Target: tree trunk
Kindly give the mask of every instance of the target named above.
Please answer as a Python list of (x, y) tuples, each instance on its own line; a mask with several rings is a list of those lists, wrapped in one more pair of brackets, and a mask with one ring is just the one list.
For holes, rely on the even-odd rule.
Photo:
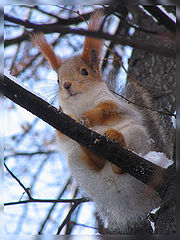
[[(130, 80), (127, 81), (127, 85), (126, 96), (134, 101), (137, 101), (149, 106), (157, 110), (174, 113), (175, 111), (176, 65), (176, 58), (169, 58), (152, 54), (145, 51), (141, 51), (135, 48), (129, 61), (129, 69), (128, 71), (131, 76), (150, 90), (148, 92)], [(146, 115), (145, 123), (148, 128), (152, 138), (154, 138), (156, 146), (155, 150), (164, 152), (169, 156), (173, 157), (174, 146), (175, 142), (175, 131), (171, 120), (171, 116), (155, 113), (149, 110), (145, 110), (145, 117)], [(175, 166), (169, 167), (167, 184), (163, 187), (161, 196), (163, 200), (161, 208), (157, 213), (155, 224), (155, 233), (159, 234), (166, 233), (174, 233), (176, 228), (175, 207)], [(133, 23), (138, 25), (143, 28), (160, 33), (167, 31), (164, 26), (158, 24), (140, 8), (135, 6), (136, 7), (128, 7), (133, 16)], [(172, 41), (162, 39), (156, 35), (146, 33), (139, 31), (135, 31), (133, 38), (140, 41), (144, 39), (148, 40), (159, 46), (165, 46), (170, 47), (176, 44)], [(135, 87), (137, 91), (137, 94), (133, 100), (131, 97)], [(163, 133), (164, 137), (162, 139), (161, 137)]]

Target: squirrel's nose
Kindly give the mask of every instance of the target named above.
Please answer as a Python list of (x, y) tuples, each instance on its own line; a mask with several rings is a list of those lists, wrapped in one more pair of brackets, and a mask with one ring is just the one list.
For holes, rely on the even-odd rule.
[(72, 83), (68, 82), (65, 82), (63, 85), (63, 86), (65, 89), (69, 89), (71, 87)]

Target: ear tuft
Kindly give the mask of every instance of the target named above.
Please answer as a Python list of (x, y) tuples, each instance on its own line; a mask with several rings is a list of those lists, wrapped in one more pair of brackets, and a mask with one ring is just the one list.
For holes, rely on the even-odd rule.
[[(87, 65), (91, 67), (93, 71), (98, 72), (99, 72), (99, 66), (100, 56), (103, 44), (104, 41), (101, 39), (89, 37), (85, 37), (85, 39), (83, 51), (81, 55), (81, 57)], [(88, 31), (96, 31), (100, 30), (102, 24), (103, 18), (103, 12), (102, 10), (98, 10), (94, 12), (91, 17), (88, 26)]]
[(31, 35), (31, 40), (33, 44), (37, 46), (40, 51), (43, 55), (49, 62), (54, 70), (57, 72), (62, 63), (60, 58), (56, 56), (52, 47), (52, 45), (48, 44), (45, 37), (43, 33), (36, 33)]

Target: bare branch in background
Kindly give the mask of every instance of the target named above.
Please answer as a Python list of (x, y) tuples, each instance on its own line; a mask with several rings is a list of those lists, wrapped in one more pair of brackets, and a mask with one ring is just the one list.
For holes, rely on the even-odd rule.
[[(5, 20), (18, 24), (19, 24), (27, 28), (33, 29), (35, 31), (46, 33), (51, 33), (56, 32), (65, 34), (70, 33), (72, 33), (87, 36), (95, 37), (113, 41), (114, 43), (118, 43), (124, 45), (128, 45), (135, 48), (148, 51), (152, 53), (161, 55), (169, 57), (175, 57), (176, 55), (176, 50), (172, 48), (167, 49), (169, 48), (158, 47), (150, 42), (146, 40), (140, 40), (138, 41), (121, 36), (112, 35), (107, 33), (99, 32), (101, 31), (95, 32), (93, 32), (85, 30), (78, 29), (74, 29), (67, 27), (63, 27), (57, 23), (47, 24), (36, 24), (29, 21), (25, 21), (5, 14)], [(8, 44), (6, 39), (5, 41), (5, 47)], [(7, 41), (11, 41), (13, 40), (9, 40)]]
[(129, 100), (124, 96), (120, 94), (119, 94), (116, 92), (112, 91), (113, 93), (119, 96), (128, 102), (128, 103), (133, 104), (141, 108), (149, 109), (150, 110), (158, 113), (163, 115), (172, 116), (176, 118), (176, 114), (170, 112), (166, 110), (164, 111), (162, 111), (155, 109), (149, 107), (141, 104), (141, 105), (136, 103)]
[(32, 198), (30, 193), (30, 189), (25, 187), (24, 185), (15, 175), (7, 166), (5, 162), (4, 165), (6, 169), (9, 173), (19, 184), (24, 190), (28, 196), (29, 198), (30, 201)]
[[(40, 227), (39, 232), (38, 230), (38, 234), (42, 234), (42, 232), (48, 220), (51, 216), (52, 213), (55, 209), (57, 202), (55, 202), (51, 207), (49, 211), (48, 212), (48, 213)], [(71, 182), (71, 178), (69, 178), (66, 183), (64, 187), (62, 189), (57, 197), (57, 200), (61, 199), (62, 196), (67, 189), (68, 186)]]
[(30, 203), (73, 203), (79, 205), (81, 203), (85, 202), (89, 202), (89, 199), (84, 198), (76, 199), (42, 199), (42, 198), (40, 199), (32, 198), (28, 200), (22, 200), (14, 202), (10, 202), (4, 203), (4, 206), (16, 205)]
[(56, 152), (52, 150), (48, 150), (50, 151), (44, 151), (30, 152), (16, 152), (16, 153), (5, 156), (4, 159), (6, 162), (7, 158), (18, 156), (31, 156), (36, 155), (47, 154), (45, 155), (51, 154)]
[[(78, 205), (83, 202), (88, 202), (89, 200), (84, 198), (76, 199), (58, 199), (60, 198), (54, 199), (38, 199), (31, 196), (31, 190), (30, 188), (26, 188), (24, 185), (12, 171), (7, 167), (6, 163), (4, 163), (4, 165), (6, 169), (10, 174), (18, 183), (24, 190), (27, 194), (28, 196), (28, 200), (22, 200), (14, 202), (10, 202), (4, 203), (5, 206), (16, 205), (21, 204), (38, 202), (39, 203), (73, 203), (77, 205)], [(63, 193), (62, 191), (61, 195), (61, 197)]]
[(66, 217), (62, 223), (58, 228), (58, 230), (56, 234), (57, 235), (59, 235), (61, 232), (63, 228), (70, 220), (70, 218), (73, 212), (78, 206), (81, 202), (74, 202), (71, 207), (71, 208)]

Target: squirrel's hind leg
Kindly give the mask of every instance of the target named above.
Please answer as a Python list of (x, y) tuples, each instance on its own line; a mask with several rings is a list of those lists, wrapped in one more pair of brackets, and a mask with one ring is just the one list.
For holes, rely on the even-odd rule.
[(106, 160), (103, 159), (95, 155), (95, 154), (84, 147), (80, 145), (82, 152), (82, 160), (88, 167), (96, 172), (100, 171), (104, 166), (106, 161)]

